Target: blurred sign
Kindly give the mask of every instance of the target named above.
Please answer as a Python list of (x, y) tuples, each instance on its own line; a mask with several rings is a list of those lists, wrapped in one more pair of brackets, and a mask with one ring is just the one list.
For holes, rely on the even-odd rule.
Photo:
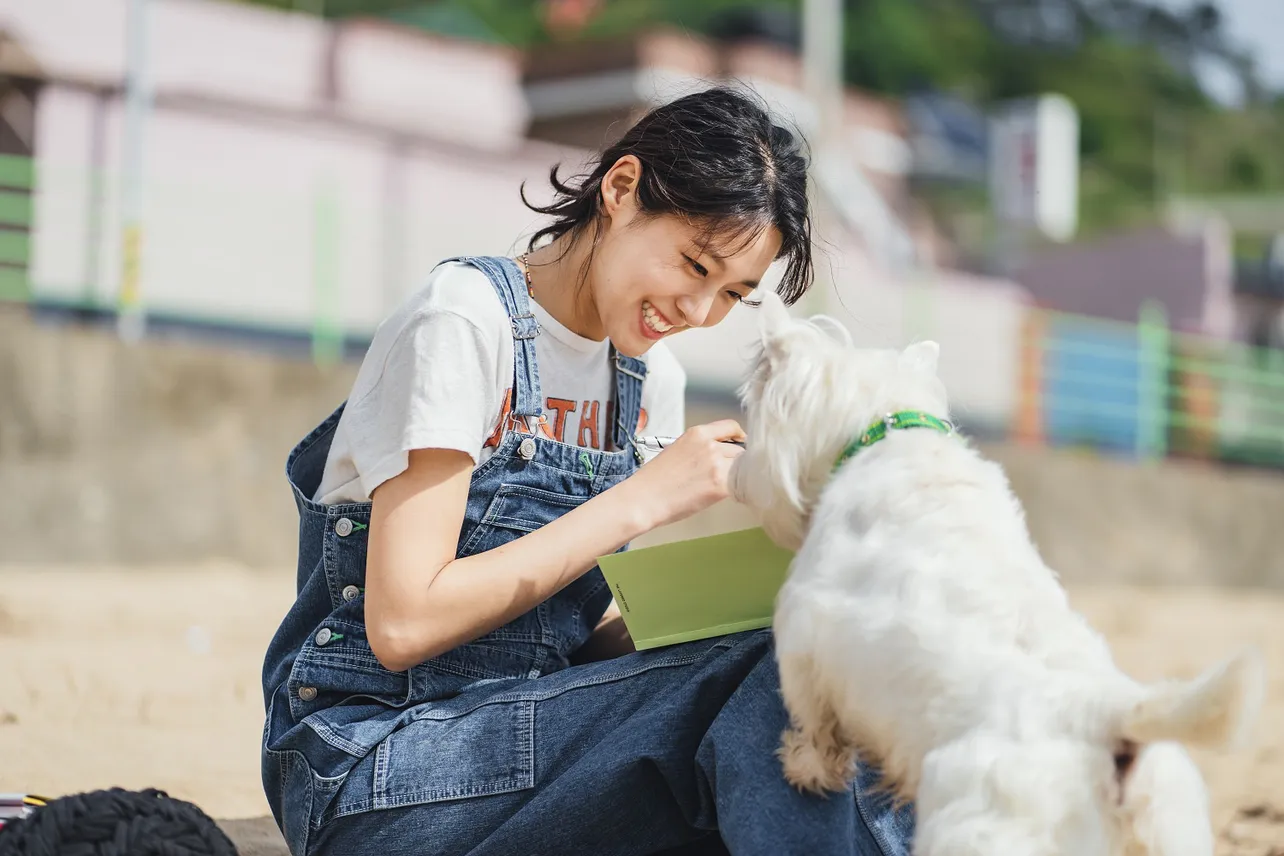
[(1058, 94), (1005, 103), (991, 118), (989, 138), (989, 165), (991, 201), (995, 215), (1003, 224), (1034, 229), (1054, 241), (1063, 242), (1071, 239), (1077, 230), (1079, 162), (1079, 123), (1077, 110), (1069, 100)]
[(987, 146), (987, 118), (983, 112), (962, 98), (944, 93), (929, 92), (909, 95), (905, 99), (904, 108), (913, 156), (913, 172), (920, 178), (983, 184), (988, 176)]

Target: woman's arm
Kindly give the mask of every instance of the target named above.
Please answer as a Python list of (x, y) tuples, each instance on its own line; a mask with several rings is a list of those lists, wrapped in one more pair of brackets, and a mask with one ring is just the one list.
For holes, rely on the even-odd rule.
[(718, 441), (744, 438), (737, 423), (730, 420), (694, 428), (627, 480), (591, 499), (544, 526), (495, 549), (455, 560), (473, 466), (469, 456), (457, 451), (430, 449), (411, 451), (407, 469), (374, 490), (366, 576), (365, 620), (373, 653), (386, 668), (399, 672), (494, 630), (531, 609), (592, 568), (599, 558), (653, 528), (690, 516), (727, 496), (727, 472), (740, 447)]

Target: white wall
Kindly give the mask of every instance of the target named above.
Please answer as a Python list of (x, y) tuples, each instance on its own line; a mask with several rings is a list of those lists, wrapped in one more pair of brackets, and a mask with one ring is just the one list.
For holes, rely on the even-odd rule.
[(383, 25), (358, 23), (343, 26), (338, 43), (336, 77), (339, 113), (350, 118), (494, 150), (511, 148), (522, 139), (528, 122), (528, 111), (521, 87), (521, 72), (516, 55), (509, 50), (418, 35)]
[[(289, 330), (310, 330), (319, 311), (340, 320), (345, 332), (367, 334), (439, 258), (456, 253), (509, 253), (518, 237), (534, 228), (538, 218), (523, 206), (517, 191), (523, 178), (531, 181), (534, 198), (542, 198), (547, 167), (561, 158), (574, 165), (584, 155), (534, 143), (501, 155), (426, 144), (398, 149), (386, 138), (328, 122), (200, 113), (188, 109), (157, 107), (150, 117), (145, 143), (147, 170), (143, 205), (142, 298), (149, 311)], [(92, 139), (95, 97), (56, 85), (44, 91), (38, 109), (39, 153), (31, 279), (36, 297), (74, 302), (88, 297), (111, 306), (120, 287), (119, 169), (123, 110), (117, 97), (106, 101), (100, 244), (101, 276), (87, 283)]]
[(93, 144), (95, 99), (90, 93), (59, 87), (47, 87), (39, 97), (35, 119), (35, 138), (40, 153), (36, 163), (35, 190), (33, 198), (30, 275), (35, 291), (67, 300), (84, 297), (89, 257), (85, 249), (89, 238), (91, 209), (89, 203), (91, 148)]
[(41, 67), (48, 73), (76, 80), (105, 81), (123, 79), (125, 64), (125, 0), (0, 0), (0, 28), (39, 61)]

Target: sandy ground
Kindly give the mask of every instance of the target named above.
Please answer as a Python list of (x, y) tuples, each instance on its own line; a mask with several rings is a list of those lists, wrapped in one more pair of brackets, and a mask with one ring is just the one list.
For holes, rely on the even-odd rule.
[[(55, 795), (114, 785), (130, 788), (158, 787), (195, 802), (218, 818), (255, 818), (267, 814), (259, 786), (257, 750), (261, 727), (260, 658), (266, 643), (292, 596), (292, 576), (218, 563), (156, 570), (0, 567), (0, 661), (5, 665), (0, 688), (0, 791), (27, 791)], [(1113, 588), (1072, 589), (1073, 599), (1110, 638), (1124, 667), (1141, 677), (1190, 674), (1243, 642), (1256, 643), (1267, 655), (1271, 677), (1268, 705), (1254, 747), (1230, 756), (1198, 755), (1210, 781), (1223, 856), (1284, 856), (1284, 595), (1258, 592)], [(263, 824), (231, 824), (246, 856), (274, 852)]]

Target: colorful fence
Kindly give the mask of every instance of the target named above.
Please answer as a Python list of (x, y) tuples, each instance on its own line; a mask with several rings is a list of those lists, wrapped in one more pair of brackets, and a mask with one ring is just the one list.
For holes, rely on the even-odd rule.
[(1149, 305), (1137, 326), (1045, 311), (1031, 311), (1021, 343), (1022, 379), (1012, 433), (1023, 442), (1065, 446), (1075, 445), (1151, 458), (1169, 455), (1284, 467), (1284, 353), (1169, 331), (1159, 305)]

